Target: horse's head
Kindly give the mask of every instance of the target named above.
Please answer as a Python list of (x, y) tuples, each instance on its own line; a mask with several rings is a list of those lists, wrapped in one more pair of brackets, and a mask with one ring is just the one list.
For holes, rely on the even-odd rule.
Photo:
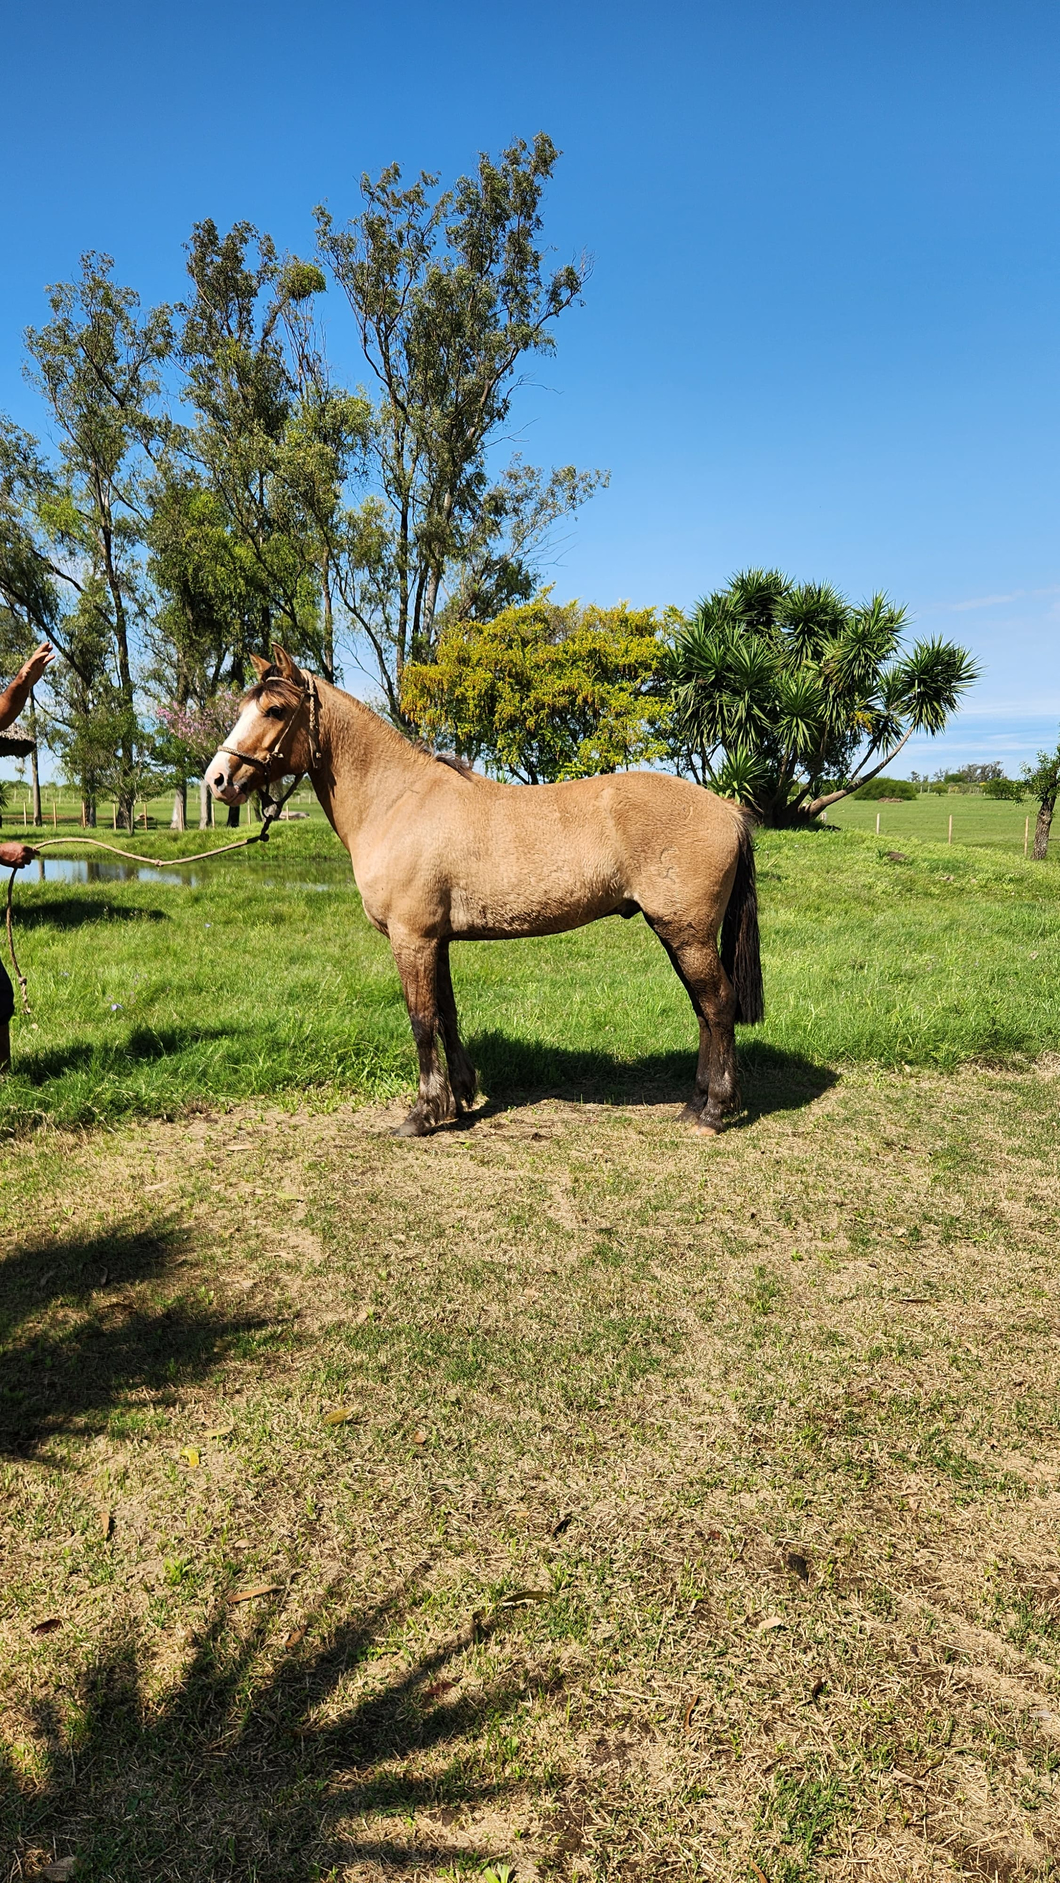
[(206, 767), (205, 778), (214, 797), (231, 806), (245, 802), (251, 792), (279, 780), (283, 776), (311, 770), (313, 736), (311, 721), (312, 685), (284, 648), (275, 647), (275, 665), (258, 656), (250, 656), (259, 680), (244, 697), (241, 713), (228, 737)]

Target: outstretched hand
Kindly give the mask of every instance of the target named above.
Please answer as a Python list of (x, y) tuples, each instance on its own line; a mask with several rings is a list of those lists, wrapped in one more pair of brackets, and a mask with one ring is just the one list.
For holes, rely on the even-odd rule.
[(55, 659), (55, 651), (50, 642), (44, 640), (22, 666), (17, 679), (29, 688), (34, 687), (48, 666)]

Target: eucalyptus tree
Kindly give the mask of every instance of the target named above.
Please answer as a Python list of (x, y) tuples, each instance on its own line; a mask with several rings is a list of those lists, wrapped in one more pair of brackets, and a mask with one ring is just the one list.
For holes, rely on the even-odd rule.
[(135, 661), (148, 607), (142, 562), (149, 475), (167, 426), (159, 414), (160, 372), (170, 352), (172, 334), (168, 311), (162, 307), (140, 315), (138, 295), (114, 282), (111, 258), (87, 252), (77, 281), (48, 289), (52, 319), (42, 327), (27, 330), (31, 379), (45, 400), (59, 444), (59, 466), (51, 473), (38, 462), (29, 508), (41, 561), (51, 584), (63, 595), (62, 622), (48, 626), (72, 667), (69, 738), (73, 751), (94, 756), (88, 772), (96, 778), (96, 757), (110, 775), (122, 821), (130, 824), (146, 758), (135, 700)]
[(327, 285), (318, 265), (280, 256), (270, 237), (242, 221), (224, 235), (209, 219), (194, 226), (187, 262), (194, 293), (184, 307), (179, 349), (184, 395), (195, 419), (182, 431), (157, 502), (156, 571), (170, 604), (169, 627), (187, 626), (199, 660), (204, 637), (213, 641), (230, 684), (243, 683), (250, 653), (267, 654), (275, 636), (320, 666), (330, 680), (335, 674), (332, 561), (338, 532), (335, 521), (364, 425), (365, 403), (331, 388), (321, 346), (314, 333), (309, 304)]
[(754, 806), (765, 823), (780, 824), (813, 817), (886, 770), (914, 732), (939, 733), (978, 671), (964, 648), (937, 638), (902, 648), (907, 613), (880, 594), (856, 607), (829, 585), (795, 584), (778, 572), (751, 569), (700, 602), (690, 621), (675, 634), (664, 670), (664, 685), (672, 706), (672, 755), (679, 766), (718, 792)]
[(41, 729), (62, 757), (67, 774), (80, 786), (85, 823), (95, 823), (97, 795), (106, 786), (116, 787), (120, 736), (125, 720), (120, 704), (116, 712), (109, 612), (97, 573), (64, 559), (54, 515), (64, 509), (65, 491), (34, 439), (7, 419), (0, 418), (0, 598), (5, 614), (4, 642), (13, 657), (46, 637), (54, 642), (65, 658), (47, 674), (45, 703), (35, 694), (31, 709), (31, 736), (36, 739)]
[(323, 206), (316, 210), (320, 253), (348, 300), (376, 391), (365, 443), (367, 492), (344, 512), (341, 552), (334, 558), (339, 590), (351, 624), (367, 641), (391, 714), (401, 719), (401, 675), (406, 662), (430, 660), (444, 618), (489, 618), (532, 595), (537, 585), (536, 555), (556, 519), (577, 509), (602, 478), (567, 466), (546, 474), (517, 460), (497, 473), (490, 454), (508, 421), (522, 363), (555, 347), (553, 324), (581, 295), (588, 269), (584, 260), (548, 270), (539, 243), (541, 197), (559, 156), (550, 139), (541, 133), (531, 144), (518, 140), (495, 162), (481, 155), (476, 173), (440, 192), (437, 176), (424, 173), (407, 187), (396, 164), (362, 181), (363, 209), (343, 228)]

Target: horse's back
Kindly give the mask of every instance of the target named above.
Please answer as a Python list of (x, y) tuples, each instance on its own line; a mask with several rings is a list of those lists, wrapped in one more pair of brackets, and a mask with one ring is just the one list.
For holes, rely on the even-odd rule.
[(689, 782), (664, 773), (629, 772), (542, 786), (489, 786), (462, 801), (451, 799), (446, 868), (450, 880), (453, 933), (480, 936), (554, 931), (576, 927), (607, 914), (640, 908), (651, 917), (682, 916), (698, 925), (719, 920), (734, 874), (740, 839), (741, 813), (733, 806)]

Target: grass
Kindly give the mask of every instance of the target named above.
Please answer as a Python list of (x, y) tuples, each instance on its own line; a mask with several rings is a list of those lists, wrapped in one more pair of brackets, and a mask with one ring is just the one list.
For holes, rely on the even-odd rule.
[(815, 1096), (777, 1074), (753, 1076), (756, 1117), (705, 1150), (661, 1108), (575, 1105), (556, 1099), (481, 1113), (473, 1127), (410, 1146), (387, 1136), (392, 1107), (298, 1113), (247, 1105), (226, 1116), (29, 1142), (5, 1172), (0, 1483), (6, 1544), (0, 1651), (8, 1874), (27, 1878), (68, 1853), (94, 1882), (453, 1879), (508, 1865), (514, 1878), (653, 1883), (655, 1879), (1051, 1878), (1060, 1841), (1060, 1482), (1055, 1069), (848, 1075)]
[(1025, 832), (1029, 821), (1029, 839), (1032, 844), (1038, 805), (1029, 798), (1020, 803), (991, 799), (972, 793), (953, 792), (943, 795), (923, 794), (914, 800), (895, 802), (847, 799), (829, 809), (828, 821), (843, 829), (875, 833), (877, 814), (880, 819), (880, 835), (893, 841), (914, 838), (924, 842), (947, 843), (949, 817), (953, 819), (953, 843), (960, 845), (996, 847), (1022, 857)]
[(743, 1040), (746, 1111), (731, 1131), (706, 1146), (673, 1122), (691, 1075), (691, 1030), (679, 988), (643, 925), (614, 923), (551, 941), (458, 950), (461, 1004), (490, 1097), (469, 1125), (412, 1144), (391, 1138), (413, 1067), (387, 947), (366, 926), (322, 829), (300, 826), (194, 889), (130, 883), (27, 886), (18, 893), (39, 1033), (19, 1028), (0, 1190), (0, 1846), (11, 1883), (72, 1855), (86, 1883), (430, 1883), (509, 1872), (514, 1883), (991, 1878), (1016, 1883), (1060, 1875), (1060, 1387), (1056, 874), (999, 854), (910, 843), (900, 860), (864, 833), (766, 836), (759, 848), (770, 1022)]
[[(410, 1032), (388, 946), (364, 920), (345, 858), (331, 832), (317, 824), (284, 828), (265, 846), (198, 869), (196, 888), (137, 882), (79, 884), (18, 882), (18, 955), (31, 984), (33, 1018), (16, 1022), (15, 1073), (0, 1092), (0, 1130), (17, 1133), (45, 1121), (84, 1126), (268, 1094), (332, 1103), (345, 1096), (388, 1098), (413, 1083), (414, 1061)], [(743, 1048), (750, 1064), (813, 1067), (852, 1064), (957, 1066), (971, 1056), (1002, 1062), (1060, 1047), (1060, 877), (1054, 869), (986, 851), (910, 842), (900, 855), (860, 832), (763, 833), (758, 852), (768, 1016)], [(693, 1032), (684, 994), (644, 923), (611, 921), (567, 936), (507, 944), (468, 944), (453, 951), (463, 1023), (487, 1089), (676, 1098), (689, 1083)], [(151, 832), (140, 846), (147, 855), (187, 856), (202, 845), (197, 831), (179, 839)]]

